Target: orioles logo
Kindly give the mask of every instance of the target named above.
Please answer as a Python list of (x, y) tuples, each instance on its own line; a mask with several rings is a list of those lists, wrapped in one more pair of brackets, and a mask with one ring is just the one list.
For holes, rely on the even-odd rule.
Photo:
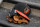
[(24, 11), (25, 15), (26, 14), (30, 11), (28, 8), (25, 8)]

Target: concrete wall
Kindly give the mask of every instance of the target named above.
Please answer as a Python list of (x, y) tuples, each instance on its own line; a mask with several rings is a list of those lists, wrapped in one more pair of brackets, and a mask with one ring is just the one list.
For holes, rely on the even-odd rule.
[(35, 16), (40, 17), (40, 10), (32, 8), (31, 9), (32, 14), (31, 15)]
[(15, 4), (4, 2), (3, 2), (1, 6), (4, 8), (11, 9), (15, 6)]
[(3, 0), (0, 0), (0, 4), (1, 4)]

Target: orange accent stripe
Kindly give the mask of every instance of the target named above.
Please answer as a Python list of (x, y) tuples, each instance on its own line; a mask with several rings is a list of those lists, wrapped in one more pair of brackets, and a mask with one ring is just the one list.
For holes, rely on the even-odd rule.
[(21, 12), (17, 10), (16, 10), (18, 13), (30, 21), (30, 20), (26, 15)]

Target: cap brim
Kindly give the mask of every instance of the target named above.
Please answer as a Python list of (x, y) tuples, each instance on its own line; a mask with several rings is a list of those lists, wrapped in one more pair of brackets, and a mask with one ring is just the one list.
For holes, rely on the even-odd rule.
[(30, 21), (31, 20), (27, 17), (29, 16), (27, 16), (21, 12), (17, 10), (16, 9), (17, 13), (18, 13)]

